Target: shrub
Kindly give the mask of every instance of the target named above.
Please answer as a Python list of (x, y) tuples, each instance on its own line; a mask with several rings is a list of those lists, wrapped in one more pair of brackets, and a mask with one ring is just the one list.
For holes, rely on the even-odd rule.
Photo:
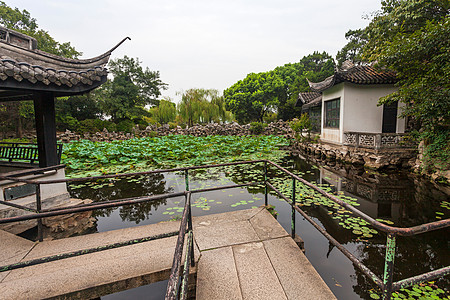
[[(295, 138), (300, 141), (310, 141), (311, 139), (310, 135), (312, 128), (312, 123), (310, 119), (309, 118), (308, 114), (305, 113), (301, 115), (300, 119), (294, 120), (290, 122), (290, 126), (291, 128), (295, 133)], [(307, 137), (303, 136), (303, 135), (304, 130), (305, 131), (307, 132)]]
[(155, 131), (151, 131), (147, 133), (147, 136), (150, 137), (157, 137), (158, 135), (159, 134)]
[(251, 123), (250, 124), (250, 129), (249, 129), (252, 134), (261, 134), (267, 126), (268, 125), (260, 122), (253, 122)]
[(170, 129), (174, 129), (179, 125), (177, 123), (173, 122), (168, 122), (169, 128)]
[(117, 124), (117, 130), (121, 132), (131, 133), (134, 126), (135, 125), (134, 122), (128, 119), (125, 119), (121, 121)]
[(278, 115), (278, 114), (274, 112), (275, 113), (268, 113), (265, 115), (264, 115), (263, 119), (265, 123), (269, 123), (277, 121)]
[(95, 120), (93, 119), (85, 119), (87, 120), (80, 121), (77, 129), (75, 129), (76, 132), (81, 133), (94, 133), (98, 131)]

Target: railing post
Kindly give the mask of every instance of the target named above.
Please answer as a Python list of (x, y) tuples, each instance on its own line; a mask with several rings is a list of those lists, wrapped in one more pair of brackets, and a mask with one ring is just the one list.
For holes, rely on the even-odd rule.
[(383, 295), (382, 299), (387, 300), (391, 299), (393, 279), (394, 264), (396, 248), (396, 235), (389, 233), (387, 237), (386, 251), (385, 260), (385, 267), (383, 281)]
[[(40, 184), (36, 184), (36, 209), (38, 213), (41, 213), (42, 205), (41, 197), (41, 193)], [(38, 238), (39, 242), (42, 242), (43, 240), (43, 229), (42, 218), (40, 218), (37, 220), (38, 230)]]
[(185, 187), (186, 191), (189, 191), (189, 178), (188, 169), (185, 169)]
[[(193, 231), (192, 216), (191, 205), (190, 198), (191, 200), (191, 193), (187, 193), (185, 197), (185, 201), (189, 201), (188, 206), (188, 232), (191, 231)], [(189, 191), (190, 187), (189, 186), (189, 176), (188, 169), (185, 169), (185, 187), (186, 191)], [(191, 258), (191, 266), (194, 267), (195, 265), (195, 260), (194, 255), (192, 255)], [(192, 253), (194, 253), (194, 245), (195, 244), (191, 243), (191, 249)]]
[(359, 148), (360, 140), (359, 133), (355, 133), (356, 139), (356, 148)]
[[(191, 194), (190, 192), (188, 196), (186, 193), (186, 201), (189, 201), (188, 206), (188, 232), (190, 232), (193, 234), (192, 214), (191, 205)], [(190, 243), (190, 250), (192, 254), (191, 257), (191, 267), (193, 267), (195, 266), (194, 247), (194, 243)]]
[(295, 178), (292, 178), (292, 203), (291, 210), (292, 208), (291, 217), (291, 235), (294, 240), (296, 232), (295, 229), (295, 222), (296, 224), (295, 217), (295, 212), (296, 198), (295, 193), (296, 195), (296, 183)]
[(268, 194), (267, 177), (267, 163), (265, 160), (264, 165), (264, 176), (265, 192), (265, 206), (269, 205), (268, 204)]
[(376, 150), (381, 149), (381, 134), (376, 134), (375, 137), (375, 148)]

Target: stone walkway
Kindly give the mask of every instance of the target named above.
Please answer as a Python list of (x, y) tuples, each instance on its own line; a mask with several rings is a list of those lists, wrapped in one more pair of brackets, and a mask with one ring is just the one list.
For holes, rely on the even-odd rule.
[[(204, 216), (194, 218), (195, 251), (196, 267), (191, 272), (197, 272), (197, 299), (336, 299), (295, 243), (277, 221), (263, 207), (226, 213)], [(87, 299), (167, 279), (171, 268), (176, 240), (176, 236), (167, 238), (65, 259), (0, 273), (0, 299), (37, 299), (53, 297)], [(79, 250), (175, 231), (179, 229), (179, 222), (166, 222), (156, 224), (129, 228), (57, 240), (34, 243), (0, 230), (0, 264), (2, 265)]]

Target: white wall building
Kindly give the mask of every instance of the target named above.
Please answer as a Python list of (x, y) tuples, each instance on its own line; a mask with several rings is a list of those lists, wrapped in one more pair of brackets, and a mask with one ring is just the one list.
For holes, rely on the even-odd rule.
[[(351, 132), (376, 134), (385, 133), (405, 133), (406, 122), (404, 118), (399, 118), (403, 104), (382, 105), (378, 106), (379, 99), (396, 91), (395, 83), (396, 79), (394, 73), (378, 71), (369, 66), (355, 66), (349, 62), (345, 62), (342, 69), (335, 72), (335, 74), (318, 83), (309, 82), (311, 89), (316, 92), (322, 92), (321, 140), (325, 142), (339, 144), (349, 144), (348, 138), (352, 139)], [(359, 139), (365, 135), (357, 135)], [(375, 136), (372, 134), (373, 140), (375, 144)]]

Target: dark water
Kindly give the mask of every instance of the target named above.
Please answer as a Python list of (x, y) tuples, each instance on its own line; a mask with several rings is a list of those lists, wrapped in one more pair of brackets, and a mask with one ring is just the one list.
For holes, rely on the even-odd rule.
[[(341, 165), (320, 165), (298, 158), (287, 157), (281, 164), (301, 175), (308, 181), (317, 183), (339, 195), (350, 197), (359, 204), (358, 208), (373, 218), (379, 218), (403, 228), (450, 217), (449, 196), (443, 187), (439, 188), (422, 179), (402, 173), (378, 173)], [(305, 242), (306, 254), (308, 258), (338, 299), (370, 299), (370, 294), (376, 291), (375, 285), (356, 268), (315, 229), (297, 213), (296, 230)], [(412, 237), (398, 239), (395, 266), (395, 281), (450, 265), (449, 228)], [(106, 181), (83, 185), (71, 186), (71, 193), (73, 197), (98, 201), (156, 194), (184, 191), (185, 187), (184, 177), (180, 174), (156, 174), (145, 177), (132, 177), (114, 181)], [(341, 226), (341, 220), (334, 218), (329, 208), (316, 204), (302, 207), (336, 239), (380, 277), (383, 275), (386, 235), (382, 233), (369, 234), (365, 237)], [(172, 198), (155, 202), (93, 212), (96, 221), (90, 231), (104, 231), (176, 219), (181, 217), (184, 198)], [(262, 188), (238, 188), (193, 195), (193, 216), (244, 209), (262, 205), (264, 196)], [(263, 181), (262, 166), (244, 166), (219, 170), (212, 170), (191, 174), (190, 186), (191, 190), (251, 181)], [(157, 294), (165, 287), (160, 284), (152, 285), (104, 297), (104, 299), (130, 299), (151, 294)], [(270, 194), (269, 203), (275, 206), (280, 224), (290, 233), (291, 207), (285, 202)], [(271, 177), (290, 184), (288, 180), (273, 170), (269, 170)], [(448, 278), (436, 282), (441, 288), (448, 289), (450, 282)]]

